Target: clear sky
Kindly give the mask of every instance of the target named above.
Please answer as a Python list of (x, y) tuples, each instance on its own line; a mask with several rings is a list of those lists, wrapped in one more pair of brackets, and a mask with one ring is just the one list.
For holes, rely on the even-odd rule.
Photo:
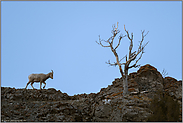
[[(23, 2), (1, 1), (1, 86), (6, 87), (25, 88), (28, 81), (28, 75), (32, 73), (46, 73), (51, 72), (51, 68), (54, 72), (54, 78), (46, 81), (46, 88), (54, 88), (70, 95), (85, 93), (96, 93), (100, 91), (100, 89), (112, 84), (112, 81), (116, 78), (121, 77), (118, 67), (111, 67), (104, 62), (108, 61), (115, 62), (115, 58), (109, 48), (102, 47), (94, 41), (98, 41), (100, 35), (102, 39), (108, 39), (111, 35), (112, 25), (119, 22), (119, 27), (120, 33), (125, 34), (124, 27), (124, 23), (128, 31), (134, 33), (134, 44), (133, 51), (137, 50), (139, 41), (141, 40), (141, 30), (149, 31), (148, 35), (145, 38), (144, 43), (149, 41), (141, 60), (138, 63), (142, 65), (150, 64), (155, 67), (161, 72), (165, 69), (168, 73), (168, 76), (174, 77), (178, 80), (182, 80), (182, 1), (166, 2), (155, 1), (151, 2), (127, 2), (123, 1), (115, 2), (70, 2), (49, 2), (37, 2), (39, 1), (29, 2), (25, 1)], [(120, 58), (121, 58), (128, 53), (129, 41), (125, 37), (117, 51)], [(138, 68), (130, 69), (129, 73), (136, 72)], [(34, 87), (39, 89), (39, 83), (35, 83)], [(31, 84), (27, 88), (32, 89)]]

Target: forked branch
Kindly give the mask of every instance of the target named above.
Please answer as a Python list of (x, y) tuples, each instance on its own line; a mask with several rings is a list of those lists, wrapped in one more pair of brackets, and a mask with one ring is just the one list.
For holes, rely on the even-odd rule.
[[(134, 67), (135, 67), (135, 68), (139, 66), (138, 64), (137, 66), (137, 62), (141, 59), (143, 52), (144, 54), (144, 50), (145, 46), (149, 43), (147, 42), (143, 47), (142, 44), (143, 42), (145, 37), (148, 33), (149, 31), (144, 35), (145, 30), (142, 31), (142, 38), (139, 45), (138, 50), (132, 53), (133, 43), (133, 33), (131, 33), (131, 37), (130, 38), (129, 33), (126, 29), (124, 24), (124, 29), (127, 34), (128, 39), (130, 40), (129, 53), (129, 58), (126, 62), (127, 67), (128, 65), (127, 69)], [(136, 59), (136, 57), (141, 53), (140, 57), (136, 60), (135, 64), (133, 64), (133, 65), (129, 67), (130, 63)]]
[[(109, 59), (107, 63), (106, 61), (106, 63), (112, 66), (114, 66), (118, 65), (120, 70), (121, 75), (123, 76), (123, 72), (120, 62), (122, 59), (120, 61), (118, 55), (116, 51), (116, 50), (119, 46), (123, 37), (124, 37), (127, 35), (123, 36), (122, 33), (119, 37), (118, 44), (114, 47), (113, 45), (114, 39), (116, 36), (120, 31), (118, 29), (118, 21), (117, 23), (117, 28), (114, 24), (112, 27), (113, 28), (112, 31), (112, 35), (107, 41), (103, 40), (100, 39), (100, 35), (99, 38), (99, 42), (95, 41), (98, 42), (96, 43), (102, 46), (103, 47), (110, 47), (111, 50), (116, 58), (116, 63), (114, 62), (113, 64), (109, 62), (111, 61)], [(108, 43), (108, 45), (104, 45), (103, 46), (102, 41), (106, 43)]]

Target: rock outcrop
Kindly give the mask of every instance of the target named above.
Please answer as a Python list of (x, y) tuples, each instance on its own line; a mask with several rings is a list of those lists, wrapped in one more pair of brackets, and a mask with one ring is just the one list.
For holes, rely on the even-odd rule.
[[(148, 65), (143, 66), (136, 72), (129, 74), (128, 80), (129, 84), (129, 87), (128, 91), (131, 92), (127, 95), (123, 95), (123, 83), (122, 78), (118, 78), (113, 81), (111, 85), (106, 88), (102, 88), (99, 93), (81, 94), (71, 96), (58, 90), (58, 91), (53, 88), (46, 89), (42, 90), (25, 89), (18, 89), (7, 87), (1, 87), (1, 120), (4, 121), (30, 121), (28, 122), (35, 121), (58, 121), (56, 122), (63, 121), (68, 122), (72, 121), (75, 122), (80, 121), (88, 122), (86, 121), (99, 122), (110, 122), (141, 121), (147, 121), (148, 117), (154, 113), (148, 108), (154, 96), (156, 95), (157, 91), (162, 90), (166, 93), (178, 100), (181, 106), (180, 112), (182, 112), (182, 82), (170, 77), (163, 78), (161, 74), (153, 66), (146, 64)], [(182, 115), (181, 113), (179, 121), (182, 121)]]

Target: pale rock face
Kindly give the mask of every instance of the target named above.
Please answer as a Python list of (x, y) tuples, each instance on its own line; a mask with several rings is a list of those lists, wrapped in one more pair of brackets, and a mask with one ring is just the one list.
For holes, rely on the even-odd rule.
[(122, 78), (118, 78), (113, 81), (111, 85), (106, 88), (102, 88), (99, 93), (84, 94), (80, 94), (71, 96), (58, 90), (58, 91), (53, 88), (43, 90), (39, 90), (27, 89), (28, 90), (3, 87), (1, 87), (1, 120), (4, 121), (14, 120), (21, 121), (29, 121), (44, 122), (49, 121), (64, 122), (78, 122), (76, 121), (83, 122), (91, 121), (94, 122), (120, 122), (147, 121), (147, 119), (153, 112), (148, 108), (157, 90), (162, 90), (163, 88), (165, 92), (171, 94), (175, 99), (179, 100), (180, 105), (182, 105), (182, 81), (178, 81), (170, 77), (163, 78), (156, 68), (149, 65), (146, 65), (141, 67), (138, 71), (130, 74), (128, 78), (128, 82), (129, 90), (130, 94), (123, 96), (123, 83)]

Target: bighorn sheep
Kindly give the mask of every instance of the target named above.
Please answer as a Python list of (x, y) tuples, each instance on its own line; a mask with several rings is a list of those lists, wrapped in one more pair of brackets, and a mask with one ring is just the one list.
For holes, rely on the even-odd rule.
[(36, 82), (40, 82), (40, 89), (43, 89), (41, 87), (43, 82), (45, 84), (43, 88), (44, 89), (46, 85), (45, 81), (49, 78), (53, 79), (53, 75), (53, 70), (51, 70), (52, 72), (51, 72), (47, 74), (39, 73), (41, 74), (31, 74), (28, 76), (29, 80), (25, 88), (25, 90), (30, 83), (31, 83), (32, 88), (35, 89), (33, 86), (33, 83)]

